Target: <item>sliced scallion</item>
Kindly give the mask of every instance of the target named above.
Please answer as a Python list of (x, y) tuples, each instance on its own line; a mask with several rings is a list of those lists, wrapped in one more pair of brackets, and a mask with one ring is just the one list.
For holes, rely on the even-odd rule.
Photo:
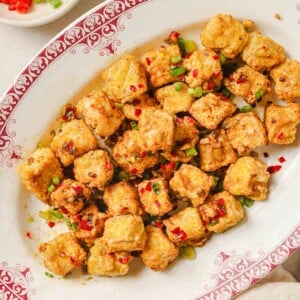
[(194, 40), (185, 40), (184, 43), (184, 48), (186, 53), (192, 53), (197, 50), (197, 46)]
[(159, 184), (157, 182), (153, 182), (152, 185), (151, 184), (153, 190), (157, 195), (160, 194)]
[(176, 64), (180, 62), (181, 60), (181, 56), (172, 56), (171, 58), (171, 62), (174, 64)]
[(265, 92), (264, 89), (261, 88), (259, 89), (255, 92), (255, 98), (257, 101), (261, 99), (263, 98), (261, 97), (263, 97)]
[(186, 71), (184, 67), (182, 66), (171, 66), (170, 69), (170, 74), (172, 77), (176, 77), (181, 75), (185, 73)]
[(197, 87), (193, 88), (189, 88), (188, 90), (188, 92), (192, 97), (196, 98), (200, 98), (203, 95), (203, 91), (201, 87)]
[(242, 114), (243, 113), (247, 113), (252, 111), (253, 107), (250, 105), (245, 105), (247, 106), (243, 106), (241, 109)]
[(188, 156), (196, 156), (198, 153), (196, 149), (196, 148), (193, 147), (193, 148), (186, 149), (185, 151), (185, 155)]
[(183, 87), (183, 86), (182, 82), (175, 82), (174, 85), (174, 87), (177, 92), (182, 91)]

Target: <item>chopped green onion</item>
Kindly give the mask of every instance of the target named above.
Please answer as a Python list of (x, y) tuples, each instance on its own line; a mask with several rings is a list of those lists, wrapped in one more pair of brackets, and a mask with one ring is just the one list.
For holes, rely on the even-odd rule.
[(264, 89), (261, 88), (255, 92), (255, 99), (258, 100), (262, 99), (262, 97), (263, 97), (265, 92)]
[(174, 87), (177, 92), (182, 91), (183, 87), (183, 86), (182, 82), (175, 82), (174, 85)]
[(55, 9), (59, 8), (62, 4), (62, 1), (60, 0), (47, 0), (47, 2), (51, 4), (51, 6)]
[(130, 127), (131, 125), (132, 130), (138, 130), (138, 127), (137, 122), (133, 121), (130, 122)]
[(185, 247), (181, 248), (181, 256), (186, 259), (193, 260), (196, 258), (196, 252), (194, 248), (189, 246), (190, 247)]
[(203, 95), (203, 91), (201, 87), (197, 87), (193, 88), (188, 88), (188, 92), (192, 97), (199, 98)]
[(130, 158), (130, 162), (133, 163), (137, 162), (136, 161), (136, 157), (135, 156), (131, 156)]
[(44, 147), (42, 143), (40, 141), (37, 145), (37, 148), (40, 149)]
[(230, 98), (231, 94), (231, 93), (228, 89), (224, 87), (221, 91), (221, 92), (225, 97)]
[(220, 222), (218, 221), (213, 221), (208, 224), (212, 226), (219, 224), (218, 223)]
[(63, 215), (58, 211), (50, 209), (47, 210), (38, 212), (40, 217), (49, 221), (57, 220), (61, 220), (63, 219)]
[(183, 38), (179, 37), (178, 36), (177, 41), (178, 45), (180, 49), (182, 55), (183, 55), (187, 54), (185, 52), (185, 43)]
[(214, 192), (219, 192), (223, 191), (223, 181), (221, 180), (219, 180), (216, 185), (214, 189)]
[(225, 64), (226, 62), (226, 57), (222, 54), (221, 53), (217, 56), (219, 56), (219, 58), (221, 65)]
[(245, 105), (247, 106), (243, 106), (241, 109), (242, 114), (243, 113), (247, 113), (252, 111), (253, 107), (250, 105)]
[(186, 149), (185, 151), (185, 155), (188, 156), (196, 156), (198, 153), (196, 149), (196, 148), (193, 147), (193, 148)]
[(176, 64), (180, 62), (181, 60), (181, 56), (172, 56), (171, 58), (171, 62), (174, 64)]
[(66, 221), (66, 226), (67, 224), (68, 228), (74, 231), (78, 230), (77, 229), (77, 227), (75, 223), (73, 223), (68, 219), (64, 220)]
[(54, 278), (54, 275), (48, 272), (43, 273), (48, 277), (50, 278)]
[(53, 185), (55, 185), (56, 186), (60, 184), (60, 178), (58, 176), (54, 176), (53, 178), (52, 176), (52, 181)]
[(218, 183), (220, 179), (219, 177), (215, 176), (214, 177), (215, 184), (219, 184)]
[(185, 40), (184, 43), (184, 48), (186, 53), (192, 53), (197, 50), (197, 46), (195, 42), (196, 41), (190, 40)]
[(238, 196), (237, 198), (243, 206), (246, 206), (248, 208), (252, 207), (254, 204), (254, 200), (251, 199), (247, 197), (243, 196)]
[(160, 194), (159, 184), (155, 182), (153, 182), (151, 186), (152, 186), (152, 188), (157, 195)]
[(186, 71), (184, 67), (182, 66), (171, 66), (170, 69), (170, 74), (172, 77), (176, 77), (181, 75), (185, 73)]
[(125, 171), (121, 170), (119, 173), (119, 176), (120, 180), (127, 180), (125, 181), (129, 180), (129, 176), (128, 175)]
[(48, 186), (48, 192), (50, 193), (54, 192), (55, 188), (56, 188), (54, 184), (52, 184)]

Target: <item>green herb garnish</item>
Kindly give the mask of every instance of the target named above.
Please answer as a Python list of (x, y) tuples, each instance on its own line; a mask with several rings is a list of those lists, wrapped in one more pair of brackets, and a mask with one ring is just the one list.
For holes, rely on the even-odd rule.
[(182, 91), (183, 87), (183, 86), (182, 82), (176, 82), (172, 85), (174, 85), (174, 87), (177, 92)]
[(242, 114), (243, 113), (247, 113), (252, 111), (253, 107), (250, 105), (245, 105), (247, 106), (243, 106), (241, 109)]
[(254, 200), (251, 199), (245, 196), (237, 196), (237, 199), (240, 201), (241, 205), (242, 205), (248, 208), (252, 207), (254, 204)]
[(159, 184), (155, 182), (153, 182), (151, 186), (152, 186), (152, 188), (157, 195), (160, 194)]
[(196, 156), (198, 153), (196, 149), (196, 148), (193, 147), (193, 148), (186, 149), (185, 151), (185, 155), (188, 156)]

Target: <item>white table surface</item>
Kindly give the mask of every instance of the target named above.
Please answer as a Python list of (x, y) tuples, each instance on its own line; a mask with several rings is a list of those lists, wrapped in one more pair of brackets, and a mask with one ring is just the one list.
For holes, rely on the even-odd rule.
[[(60, 19), (48, 24), (42, 26), (31, 28), (21, 28), (0, 24), (0, 56), (1, 60), (0, 69), (0, 95), (2, 95), (11, 85), (18, 74), (31, 58), (52, 38), (71, 22), (87, 11), (103, 1), (99, 0), (81, 0), (72, 10)], [(290, 271), (300, 282), (300, 251), (294, 255), (283, 266)]]

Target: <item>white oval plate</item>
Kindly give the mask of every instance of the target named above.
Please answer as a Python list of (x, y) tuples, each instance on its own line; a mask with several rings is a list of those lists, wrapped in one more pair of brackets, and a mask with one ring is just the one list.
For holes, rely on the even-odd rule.
[(76, 5), (79, 0), (62, 0), (62, 4), (59, 8), (55, 9), (48, 3), (33, 4), (32, 8), (25, 14), (21, 14), (15, 11), (9, 11), (7, 5), (3, 4), (0, 4), (0, 23), (22, 27), (31, 27), (43, 25), (51, 22), (63, 16)]
[[(266, 148), (271, 157), (264, 159), (269, 165), (279, 164), (278, 158), (283, 155), (287, 160), (282, 166), (282, 170), (272, 176), (269, 199), (264, 202), (256, 202), (252, 208), (247, 210), (247, 217), (244, 222), (224, 234), (214, 235), (205, 246), (197, 250), (197, 259), (192, 261), (180, 259), (173, 263), (167, 271), (156, 273), (144, 267), (135, 259), (127, 276), (119, 278), (85, 277), (75, 273), (68, 280), (57, 278), (50, 279), (44, 275), (45, 270), (37, 253), (38, 242), (47, 240), (56, 232), (56, 228), (49, 230), (37, 216), (32, 224), (27, 222), (28, 217), (37, 213), (44, 206), (24, 189), (16, 174), (16, 164), (19, 157), (28, 155), (35, 147), (39, 139), (59, 112), (62, 105), (72, 98), (97, 72), (110, 64), (125, 52), (136, 50), (141, 51), (159, 44), (171, 30), (179, 30), (184, 37), (199, 40), (199, 33), (205, 21), (218, 12), (229, 13), (240, 19), (254, 19), (264, 34), (269, 35), (284, 46), (291, 57), (300, 60), (300, 13), (299, 0), (282, 1), (192, 0), (187, 1), (159, 0), (119, 0), (105, 2), (83, 16), (67, 28), (41, 50), (25, 68), (0, 101), (0, 177), (1, 187), (0, 218), (1, 222), (0, 231), (1, 242), (0, 253), (0, 299), (10, 299), (11, 293), (22, 299), (112, 299), (227, 299), (250, 287), (284, 261), (300, 247), (300, 229), (299, 148), (300, 138), (291, 146)], [(282, 16), (281, 21), (273, 17), (277, 12)], [(25, 237), (26, 232), (31, 232), (32, 240)]]

